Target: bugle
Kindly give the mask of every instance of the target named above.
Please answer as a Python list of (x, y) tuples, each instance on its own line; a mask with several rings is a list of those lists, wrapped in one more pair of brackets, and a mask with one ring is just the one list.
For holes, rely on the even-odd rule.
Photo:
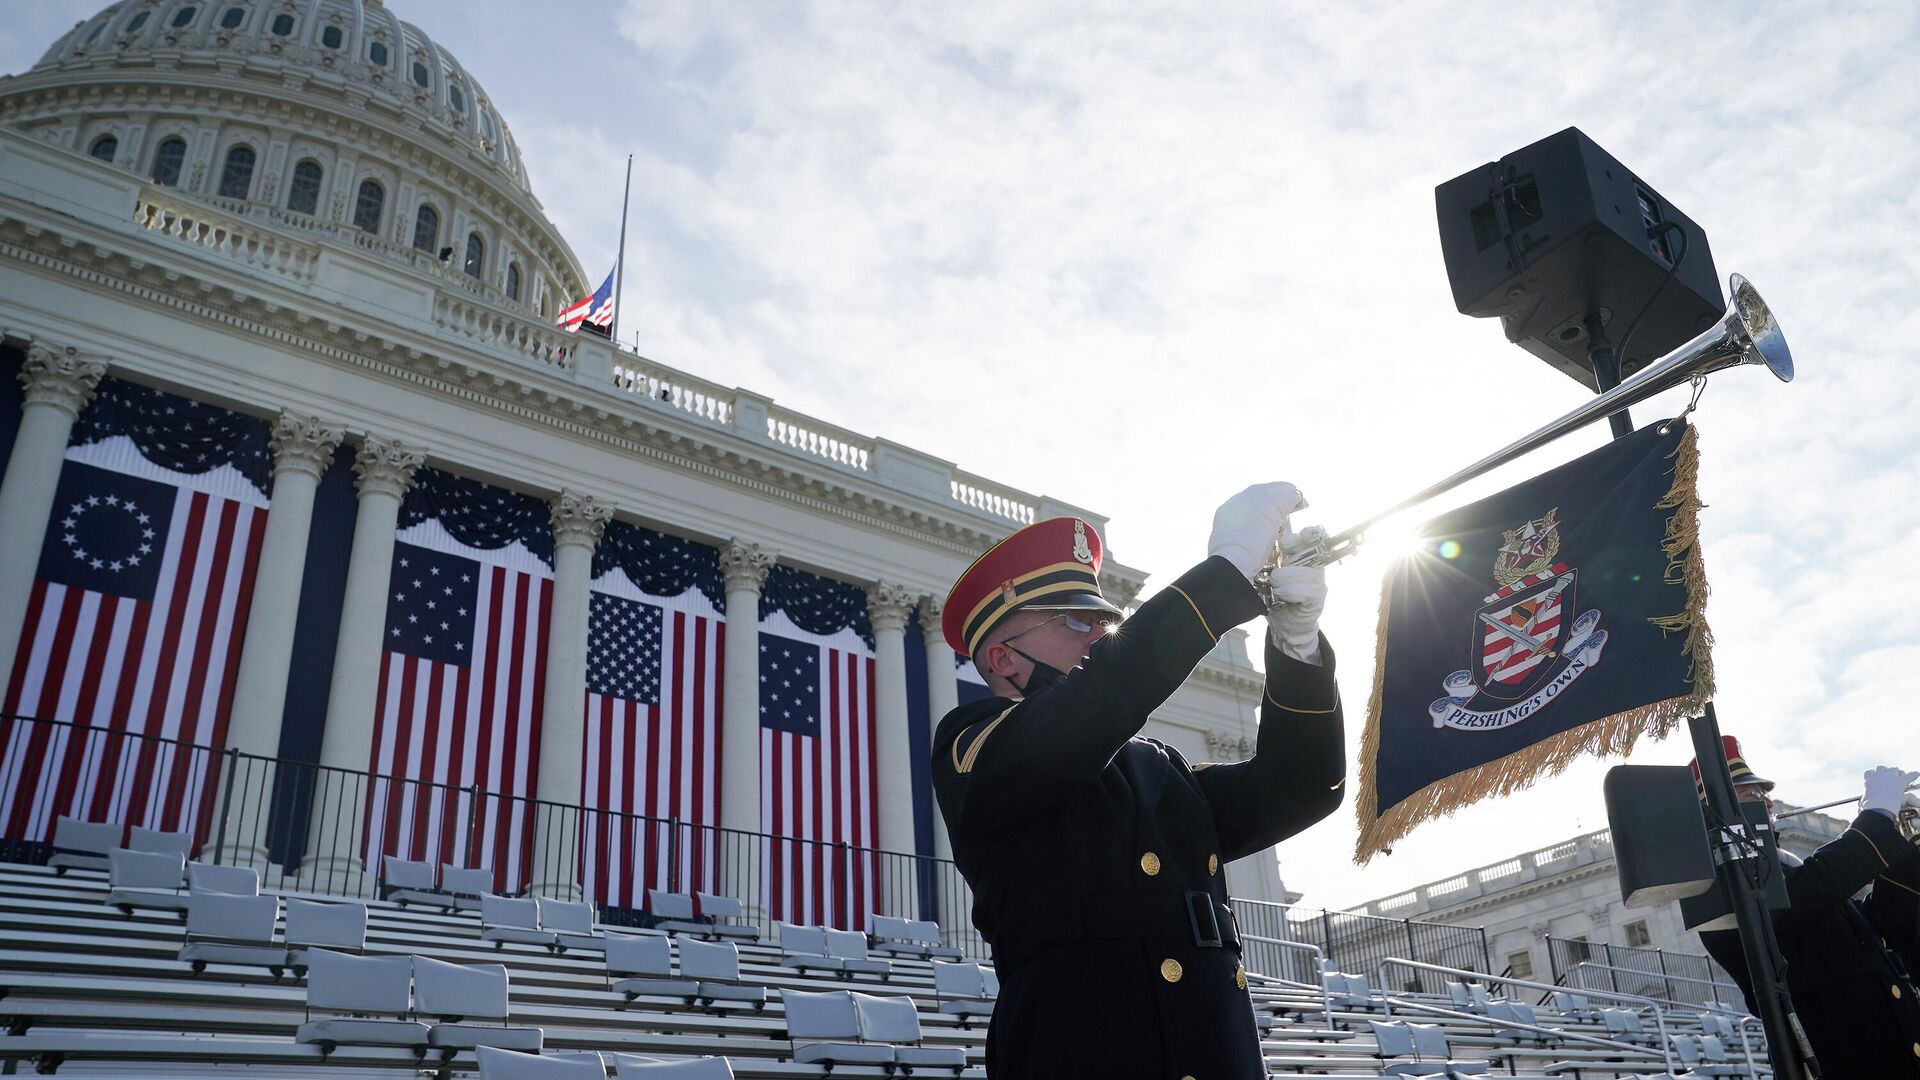
[(1288, 565), (1325, 565), (1353, 554), (1367, 530), (1386, 518), (1437, 497), (1516, 458), (1666, 390), (1734, 366), (1763, 365), (1784, 383), (1792, 380), (1794, 372), (1790, 351), (1779, 325), (1757, 291), (1745, 277), (1737, 273), (1730, 276), (1731, 301), (1722, 319), (1688, 342), (1640, 370), (1634, 376), (1530, 434), (1342, 532), (1330, 536), (1318, 526), (1300, 532), (1295, 541), (1278, 553)]

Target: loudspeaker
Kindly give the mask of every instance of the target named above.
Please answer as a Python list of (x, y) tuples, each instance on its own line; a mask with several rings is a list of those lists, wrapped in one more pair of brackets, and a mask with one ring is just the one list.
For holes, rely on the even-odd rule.
[(1615, 347), (1678, 257), (1679, 266), (1633, 334), (1629, 354), (1619, 357), (1621, 377), (1668, 353), (1720, 319), (1725, 310), (1707, 237), (1699, 227), (1578, 129), (1571, 127), (1437, 186), (1435, 194), (1442, 251), (1458, 311), (1475, 317), (1500, 317), (1507, 337), (1590, 389), (1596, 387), (1586, 316), (1597, 312), (1606, 337)]
[[(1776, 832), (1763, 806), (1753, 803), (1741, 803), (1741, 810), (1748, 827), (1748, 835), (1760, 844), (1767, 906), (1774, 911), (1784, 910), (1790, 905), (1783, 877), (1782, 853), (1778, 849)], [(1737, 928), (1730, 888), (1723, 875), (1708, 892), (1680, 900), (1683, 923), (1687, 930), (1699, 932)]]
[(1608, 771), (1603, 787), (1623, 903), (1628, 907), (1653, 906), (1704, 893), (1714, 885), (1714, 866), (1707, 839), (1704, 817), (1688, 767), (1619, 765)]

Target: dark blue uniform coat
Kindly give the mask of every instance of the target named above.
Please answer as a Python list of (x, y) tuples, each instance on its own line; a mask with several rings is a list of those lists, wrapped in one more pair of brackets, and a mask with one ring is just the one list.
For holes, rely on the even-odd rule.
[(962, 706), (941, 721), (932, 746), (934, 783), (958, 867), (975, 893), (974, 923), (992, 947), (1001, 985), (987, 1044), (987, 1070), (994, 1079), (1075, 1077), (1222, 1080), (1266, 1076), (1224, 884), (1224, 864), (1268, 849), (1339, 807), (1345, 778), (1343, 726), (1330, 645), (1321, 639), (1323, 666), (1307, 665), (1267, 648), (1267, 688), (1254, 758), (1236, 764), (1190, 765), (1176, 749), (1136, 734), (1228, 629), (1262, 614), (1261, 604), (1245, 578), (1226, 561), (1214, 557), (1148, 600), (1062, 681), (1021, 701), (993, 697)]
[[(1913, 949), (1920, 931), (1920, 853), (1901, 836), (1893, 820), (1875, 810), (1858, 816), (1845, 834), (1820, 848), (1799, 865), (1782, 867), (1791, 906), (1775, 915), (1776, 936), (1787, 964), (1790, 997), (1826, 1080), (1885, 1080), (1920, 1077), (1920, 1009), (1911, 980), (1891, 950)], [(1737, 931), (1702, 932), (1703, 945), (1743, 989), (1753, 1010), (1753, 989)], [(1871, 883), (1872, 890), (1863, 902), (1853, 901), (1852, 895)]]

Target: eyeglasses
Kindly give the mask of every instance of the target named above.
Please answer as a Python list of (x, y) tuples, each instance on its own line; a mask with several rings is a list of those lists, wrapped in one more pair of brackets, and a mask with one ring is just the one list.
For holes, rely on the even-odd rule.
[(1069, 614), (1061, 613), (1008, 637), (1003, 641), (1010, 641), (1040, 629), (1054, 622), (1062, 622), (1070, 632), (1079, 635), (1086, 635), (1092, 633), (1096, 627), (1109, 631), (1121, 621), (1109, 615), (1096, 615), (1093, 622), (1084, 621)]

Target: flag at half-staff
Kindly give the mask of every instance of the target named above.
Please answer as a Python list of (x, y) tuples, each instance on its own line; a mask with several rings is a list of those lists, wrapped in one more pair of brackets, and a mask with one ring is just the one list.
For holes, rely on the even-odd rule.
[(575, 302), (562, 310), (556, 320), (555, 325), (570, 332), (578, 332), (583, 326), (594, 332), (608, 335), (614, 318), (616, 266), (595, 292)]
[(1625, 753), (1642, 734), (1661, 735), (1704, 706), (1713, 690), (1709, 632), (1702, 613), (1707, 591), (1697, 539), (1697, 452), (1694, 427), (1676, 422), (1641, 430), (1517, 486), (1438, 517), (1422, 528), (1420, 548), (1391, 567), (1383, 585), (1374, 687), (1361, 750), (1357, 860), (1364, 862), (1421, 823), (1491, 795), (1508, 794), (1557, 771), (1584, 753)]

